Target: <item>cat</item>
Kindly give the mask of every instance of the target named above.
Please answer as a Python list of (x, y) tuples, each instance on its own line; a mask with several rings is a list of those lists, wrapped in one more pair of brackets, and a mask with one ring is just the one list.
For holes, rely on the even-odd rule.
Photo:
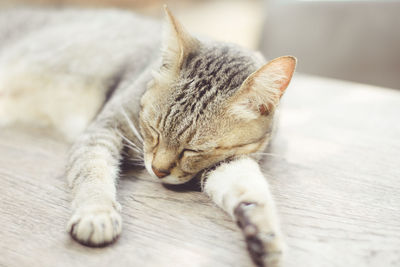
[(69, 152), (66, 175), (73, 197), (71, 216), (67, 228), (73, 239), (87, 246), (105, 246), (115, 241), (122, 231), (120, 207), (116, 197), (116, 187), (122, 159), (129, 159), (132, 164), (144, 167), (153, 178), (167, 184), (181, 184), (193, 179), (200, 179), (202, 190), (237, 222), (244, 235), (250, 255), (257, 266), (281, 266), (284, 244), (273, 200), (268, 185), (257, 162), (272, 136), (276, 110), (295, 70), (296, 60), (293, 56), (283, 56), (268, 62), (258, 53), (234, 45), (196, 37), (188, 33), (165, 6), (166, 17), (163, 28), (160, 22), (125, 11), (118, 10), (30, 9), (8, 9), (0, 12), (0, 124), (4, 126), (16, 123), (30, 123), (53, 127), (73, 143)]

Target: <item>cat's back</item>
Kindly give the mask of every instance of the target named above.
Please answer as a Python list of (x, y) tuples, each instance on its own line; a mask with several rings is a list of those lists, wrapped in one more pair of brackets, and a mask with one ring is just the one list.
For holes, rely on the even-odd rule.
[(46, 24), (51, 23), (52, 18), (55, 18), (47, 10), (19, 8), (6, 9), (0, 10), (0, 49), (14, 41), (19, 37), (23, 36), (36, 29), (37, 30), (44, 26)]
[(119, 10), (33, 9), (9, 9), (0, 11), (0, 97), (0, 125), (15, 122), (44, 122), (44, 124), (63, 124), (55, 128), (82, 129), (93, 118), (105, 101), (107, 92), (116, 79), (123, 73), (124, 77), (135, 78), (150, 64), (158, 58), (160, 46), (161, 31), (159, 22), (133, 13)]
[(96, 24), (100, 26), (106, 25), (109, 27), (116, 26), (131, 26), (131, 30), (140, 32), (140, 29), (146, 29), (147, 27), (151, 27), (158, 23), (156, 21), (144, 16), (132, 12), (116, 9), (83, 9), (65, 8), (61, 9), (55, 8), (40, 8), (18, 7), (16, 8), (10, 8), (0, 9), (0, 32), (2, 39), (6, 36), (12, 37), (21, 36), (30, 32), (44, 29), (48, 27), (58, 27), (62, 25), (68, 25), (72, 26), (78, 24), (83, 31), (87, 25), (88, 26)]
[(152, 61), (160, 45), (161, 28), (159, 22), (131, 12), (111, 9), (35, 9), (19, 8), (0, 11), (0, 73), (2, 67), (12, 68), (15, 63), (31, 66), (41, 66), (43, 71), (56, 70), (82, 75), (97, 76), (108, 75), (123, 65), (128, 66), (135, 64), (134, 68), (141, 69), (146, 62)]
[(124, 41), (132, 44), (146, 42), (155, 42), (159, 39), (160, 31), (160, 26), (158, 22), (148, 18), (131, 12), (114, 9), (65, 9), (43, 8), (12, 8), (10, 9), (0, 10), (0, 48), (8, 45), (17, 43), (26, 40), (34, 41), (37, 36), (52, 38), (53, 42), (59, 41), (64, 42), (82, 39), (85, 35), (93, 41), (105, 41), (112, 40), (118, 42)]

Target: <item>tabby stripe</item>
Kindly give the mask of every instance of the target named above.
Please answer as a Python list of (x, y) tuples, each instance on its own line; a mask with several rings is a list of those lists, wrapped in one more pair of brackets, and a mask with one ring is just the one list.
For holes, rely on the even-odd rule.
[[(192, 131), (188, 137), (187, 136), (186, 143), (190, 143), (195, 135), (196, 133), (196, 131)], [(196, 119), (197, 121), (198, 116)]]
[[(235, 89), (238, 87), (236, 86), (232, 86), (232, 87), (230, 86), (233, 80), (234, 80), (233, 78), (243, 71), (246, 68), (241, 68), (243, 69), (240, 69), (231, 74), (228, 79), (228, 83), (226, 85), (225, 83), (225, 88), (227, 88), (229, 90)], [(237, 83), (239, 87), (242, 84), (238, 82)]]
[(188, 77), (192, 79), (193, 78), (195, 77), (197, 72), (196, 71), (200, 66), (202, 64), (202, 60), (201, 59), (197, 59), (195, 63), (194, 64), (193, 68), (194, 68), (191, 73), (190, 73)]
[(209, 76), (213, 77), (220, 72), (221, 68), (226, 65), (225, 61), (221, 60), (220, 62), (216, 64), (213, 70), (209, 75)]
[(197, 53), (192, 52), (188, 54), (186, 58), (185, 65), (185, 67), (188, 67), (189, 66), (193, 59), (197, 54)]
[(185, 127), (178, 132), (177, 137), (180, 137), (192, 124), (192, 123), (190, 120)]
[(210, 94), (210, 97), (208, 99), (204, 101), (202, 106), (202, 110), (206, 110), (205, 109), (209, 103), (211, 103), (217, 96), (217, 94), (215, 90), (213, 94)]
[(162, 119), (162, 116), (159, 114), (157, 114), (158, 116), (156, 123), (157, 127), (158, 128)]
[(174, 106), (169, 106), (169, 107), (165, 116), (164, 115), (164, 120), (162, 128), (164, 129), (166, 124), (166, 122), (172, 110), (172, 107)]
[(209, 71), (211, 65), (215, 62), (216, 62), (216, 58), (212, 58), (212, 59), (211, 61), (210, 59), (206, 65), (206, 70)]

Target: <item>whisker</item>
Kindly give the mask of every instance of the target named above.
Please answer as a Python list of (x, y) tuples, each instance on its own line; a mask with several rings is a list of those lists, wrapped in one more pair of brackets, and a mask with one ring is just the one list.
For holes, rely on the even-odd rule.
[(254, 155), (257, 155), (268, 156), (280, 158), (284, 158), (284, 156), (272, 153), (262, 152), (257, 152), (253, 153), (250, 154)]
[(142, 159), (132, 158), (128, 158), (128, 160), (133, 161), (143, 162), (142, 161)]
[(139, 140), (142, 144), (143, 142), (143, 141), (142, 137), (133, 123), (129, 118), (124, 108), (122, 106), (121, 110), (121, 114), (122, 113), (127, 122), (129, 127), (130, 127), (134, 134)]
[(143, 154), (143, 150), (131, 141), (126, 137), (117, 129), (116, 130), (117, 134), (127, 142), (127, 144), (125, 143), (124, 145), (130, 148), (139, 153)]
[[(144, 161), (144, 157), (139, 153), (140, 154), (135, 154), (135, 159), (137, 159), (143, 161)], [(127, 152), (125, 150), (124, 155), (128, 157), (128, 156), (132, 156)], [(130, 148), (129, 146), (128, 148)]]
[(124, 156), (124, 160), (127, 161), (134, 163), (135, 165), (144, 167), (145, 166), (144, 163), (144, 158), (140, 156), (133, 158), (129, 158), (130, 154), (125, 151), (122, 151), (122, 153)]
[(125, 146), (126, 147), (140, 154), (141, 156), (142, 152), (142, 151), (137, 149), (136, 147), (132, 147), (132, 146), (128, 144), (124, 144)]
[[(139, 161), (140, 160), (144, 161), (143, 153), (141, 151), (137, 151), (135, 148), (130, 146), (131, 145), (125, 144), (123, 145), (128, 148), (133, 150), (133, 151), (137, 153), (136, 155), (135, 153), (135, 159), (136, 157)], [(123, 154), (125, 156), (132, 156), (126, 151), (124, 150), (120, 153)]]
[(127, 159), (127, 160), (137, 166), (143, 166), (143, 167), (145, 166), (143, 161), (142, 160), (134, 159)]
[(128, 157), (127, 159), (132, 160), (143, 162), (144, 162), (144, 159), (142, 158), (133, 158), (133, 159)]

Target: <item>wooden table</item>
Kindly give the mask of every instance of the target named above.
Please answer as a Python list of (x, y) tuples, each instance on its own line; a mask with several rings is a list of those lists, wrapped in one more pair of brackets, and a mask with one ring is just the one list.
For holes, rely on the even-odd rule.
[[(270, 182), (276, 200), (288, 246), (286, 266), (316, 266), (400, 266), (400, 91), (297, 74), (284, 99), (281, 111), (279, 131), (270, 149), (272, 155), (266, 157), (263, 163), (263, 169)], [(118, 242), (109, 247), (95, 249), (84, 247), (71, 240), (64, 228), (69, 217), (69, 193), (63, 173), (67, 145), (54, 135), (41, 130), (17, 127), (0, 129), (0, 266), (14, 267), (27, 266), (97, 266), (200, 266), (204, 267), (233, 266), (252, 266), (239, 231), (231, 219), (211, 203), (202, 193), (179, 187), (173, 191), (158, 184), (133, 177), (126, 172), (119, 185), (119, 199), (123, 207), (124, 231)]]

